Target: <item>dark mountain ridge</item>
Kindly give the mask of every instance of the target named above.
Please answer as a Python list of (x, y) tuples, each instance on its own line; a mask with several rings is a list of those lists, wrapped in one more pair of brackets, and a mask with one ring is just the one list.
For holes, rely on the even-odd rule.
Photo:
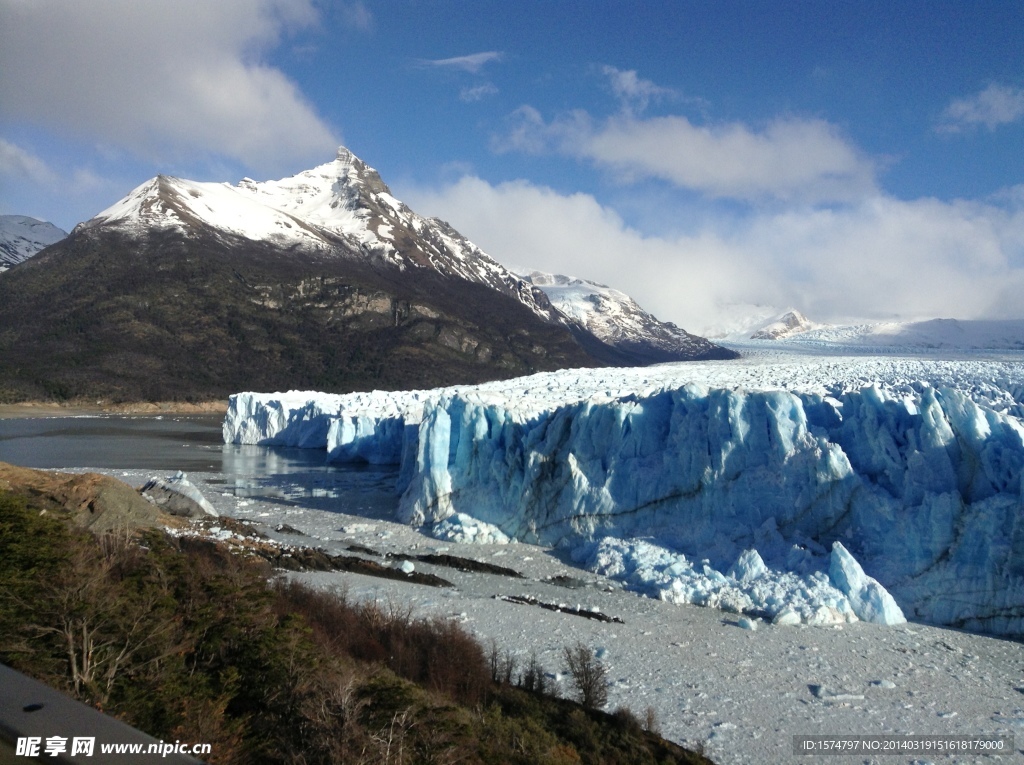
[(75, 232), (66, 242), (45, 251), (5, 276), (0, 289), (0, 398), (7, 401), (31, 399), (202, 400), (222, 398), (239, 390), (280, 390), (306, 388), (341, 391), (377, 388), (430, 387), (458, 382), (470, 383), (548, 369), (595, 364), (563, 328), (544, 322), (515, 301), (482, 285), (460, 283), (453, 290), (449, 280), (428, 271), (409, 281), (396, 269), (379, 269), (354, 261), (292, 253), (285, 259), (276, 247), (223, 237), (190, 239), (173, 232), (155, 232), (140, 239), (114, 231)]

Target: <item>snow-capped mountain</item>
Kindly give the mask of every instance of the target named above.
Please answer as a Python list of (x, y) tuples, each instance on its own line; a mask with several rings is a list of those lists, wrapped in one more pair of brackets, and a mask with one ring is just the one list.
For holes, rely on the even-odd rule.
[(796, 309), (791, 309), (780, 315), (770, 320), (750, 334), (750, 339), (761, 340), (776, 340), (805, 332), (819, 326), (811, 321)]
[(660, 321), (623, 292), (594, 282), (567, 276), (535, 271), (521, 275), (523, 279), (544, 291), (551, 303), (565, 318), (612, 347), (628, 352), (648, 357), (652, 361), (667, 361), (677, 359), (681, 356), (695, 358), (713, 355), (718, 348), (707, 340), (682, 330), (674, 324)]
[(0, 220), (0, 273), (29, 258), (44, 248), (67, 237), (67, 233), (50, 223), (30, 217), (17, 215), (1, 215)]
[(711, 327), (705, 328), (706, 335), (745, 353), (766, 350), (766, 345), (784, 345), (799, 349), (860, 354), (878, 351), (888, 353), (899, 352), (916, 353), (938, 351), (954, 353), (981, 351), (1024, 350), (1024, 319), (971, 319), (929, 318), (878, 320), (844, 319), (828, 323), (813, 321), (793, 307), (781, 312), (766, 306), (736, 305), (726, 312), (726, 319)]
[(808, 349), (821, 349), (831, 352), (865, 353), (874, 351), (915, 353), (937, 351), (950, 352), (1016, 350), (1024, 349), (1024, 319), (979, 320), (937, 319), (892, 321), (863, 321), (835, 324), (812, 322), (797, 310), (793, 309), (764, 322), (733, 333), (726, 338), (731, 347), (753, 348), (762, 341)]
[(192, 181), (162, 175), (150, 180), (79, 228), (115, 227), (129, 231), (173, 230), (193, 235), (203, 228), (287, 248), (296, 247), (323, 253), (364, 259), (404, 270), (431, 269), (443, 275), (484, 285), (516, 299), (546, 321), (558, 320), (544, 295), (501, 266), (444, 221), (418, 215), (394, 197), (377, 172), (342, 146), (333, 161), (284, 179), (261, 182), (246, 178), (236, 185)]
[(1019, 350), (1024, 349), (1024, 319), (983, 320), (931, 319), (922, 321), (896, 321), (833, 325), (821, 325), (793, 335), (786, 339), (792, 344), (809, 346), (826, 345), (865, 349), (900, 349), (908, 351)]
[(623, 342), (606, 342), (614, 333), (606, 326), (600, 335), (556, 309), (543, 290), (504, 268), (444, 221), (419, 215), (395, 198), (375, 171), (342, 147), (331, 162), (278, 181), (243, 180), (235, 186), (159, 176), (146, 182), (0, 282), (0, 321), (7, 343), (0, 354), (0, 378), (10, 384), (0, 395), (35, 398), (216, 399), (243, 388), (273, 390), (313, 386), (338, 391), (436, 386), (492, 380), (544, 370), (602, 366), (628, 366), (707, 357), (734, 358), (736, 353), (708, 343), (664, 343), (665, 328), (650, 320), (657, 337), (646, 343), (635, 339), (644, 327), (636, 320), (621, 332)]

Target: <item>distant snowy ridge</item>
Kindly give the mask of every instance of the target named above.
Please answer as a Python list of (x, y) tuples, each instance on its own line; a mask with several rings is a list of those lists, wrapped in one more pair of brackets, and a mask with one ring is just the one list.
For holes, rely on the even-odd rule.
[(774, 306), (750, 303), (732, 303), (715, 306), (714, 315), (707, 317), (705, 326), (694, 327), (700, 335), (716, 340), (735, 339), (749, 339), (750, 334), (780, 315), (780, 309)]
[(982, 320), (933, 319), (906, 321), (882, 321), (829, 324), (813, 322), (794, 308), (720, 336), (731, 346), (738, 344), (742, 351), (747, 341), (770, 341), (799, 348), (814, 349), (835, 353), (844, 350), (866, 353), (874, 352), (913, 353), (940, 351), (1024, 350), (1024, 319)]
[[(224, 424), (225, 441), (286, 443), (327, 448), (333, 459), (400, 464), (400, 516), (409, 523), (430, 526), (480, 527), (485, 538), (507, 537), (577, 548), (607, 536), (624, 540), (617, 554), (637, 562), (623, 569), (622, 577), (667, 599), (744, 608), (774, 619), (833, 624), (855, 614), (893, 621), (899, 609), (928, 621), (1007, 634), (1024, 634), (1024, 515), (1021, 511), (1024, 425), (1005, 411), (1019, 412), (1024, 373), (1021, 363), (842, 358), (793, 361), (776, 365), (710, 362), (643, 369), (566, 371), (459, 389), (336, 396), (308, 393), (235, 395)], [(756, 586), (743, 583), (741, 559), (755, 549), (768, 570)], [(858, 559), (876, 586), (836, 557), (837, 540)], [(861, 589), (844, 593), (832, 571), (838, 564)], [(639, 555), (631, 538), (646, 537), (663, 553)], [(886, 604), (886, 588), (900, 605)]]
[(819, 326), (812, 322), (796, 309), (791, 309), (780, 316), (772, 320), (752, 333), (749, 339), (760, 340), (775, 340), (806, 332)]
[(835, 346), (866, 349), (889, 349), (893, 351), (980, 350), (1024, 350), (1024, 320), (973, 320), (933, 319), (925, 321), (901, 322), (883, 322), (852, 325), (818, 326), (789, 336), (784, 340), (798, 347), (814, 347)]
[(50, 223), (26, 216), (14, 215), (1, 215), (0, 220), (0, 272), (31, 257), (44, 248), (66, 237), (67, 233)]
[(714, 346), (708, 341), (678, 328), (675, 324), (660, 321), (624, 293), (604, 285), (578, 278), (535, 271), (521, 274), (521, 278), (544, 291), (554, 307), (564, 316), (568, 323), (574, 323), (612, 347), (649, 354), (653, 360), (672, 360), (683, 354), (695, 356), (709, 352)]

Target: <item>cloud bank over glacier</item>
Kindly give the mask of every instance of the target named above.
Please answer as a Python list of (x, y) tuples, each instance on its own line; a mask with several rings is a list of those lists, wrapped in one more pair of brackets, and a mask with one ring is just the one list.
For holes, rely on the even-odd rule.
[[(491, 140), (494, 151), (577, 163), (604, 173), (606, 186), (618, 189), (611, 202), (522, 179), (493, 183), (469, 172), (444, 184), (405, 190), (414, 205), (452, 221), (491, 255), (511, 265), (582, 277), (618, 286), (655, 314), (698, 333), (715, 330), (740, 306), (796, 307), (820, 321), (930, 318), (1020, 318), (1024, 310), (1017, 297), (1024, 284), (1024, 186), (1011, 187), (984, 199), (900, 198), (884, 191), (882, 180), (894, 157), (875, 156), (860, 148), (839, 126), (819, 117), (779, 114), (761, 123), (709, 118), (710, 105), (607, 64), (597, 71), (618, 101), (619, 111), (602, 116), (578, 107), (547, 116), (528, 103), (515, 110)], [(1020, 118), (1020, 90), (993, 85), (971, 98), (953, 102), (944, 113), (947, 126), (1002, 125)], [(655, 116), (646, 112), (655, 103), (672, 108)], [(682, 113), (696, 107), (700, 118)]]
[[(795, 305), (818, 321), (930, 317), (983, 318), (1021, 318), (1024, 308), (1016, 296), (1024, 289), (1024, 193), (1011, 191), (997, 199), (982, 201), (901, 200), (877, 193), (844, 205), (768, 207), (681, 224), (675, 233), (651, 234), (629, 225), (618, 212), (588, 194), (563, 192), (523, 180), (495, 184), (473, 175), (465, 175), (443, 186), (401, 189), (402, 196), (415, 208), (457, 223), (459, 230), (501, 262), (520, 268), (536, 268), (616, 285), (657, 316), (698, 332), (728, 316), (734, 304), (766, 303), (783, 308)], [(662, 210), (667, 228), (672, 229), (671, 210)]]

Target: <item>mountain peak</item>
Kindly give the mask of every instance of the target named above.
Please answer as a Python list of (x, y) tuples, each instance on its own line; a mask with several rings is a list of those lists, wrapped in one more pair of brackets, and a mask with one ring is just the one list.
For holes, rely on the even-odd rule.
[(691, 334), (669, 322), (662, 322), (645, 310), (625, 293), (602, 284), (570, 276), (534, 271), (521, 277), (546, 294), (550, 302), (566, 319), (569, 324), (578, 326), (611, 347), (651, 363), (698, 358), (729, 358), (732, 354), (702, 338)]
[(791, 308), (774, 319), (750, 335), (750, 339), (763, 340), (774, 340), (805, 332), (818, 326), (796, 309)]
[(331, 161), (279, 180), (257, 181), (245, 177), (236, 185), (192, 181), (160, 175), (142, 184), (121, 200), (86, 223), (82, 228), (113, 227), (135, 235), (154, 230), (176, 230), (187, 236), (241, 237), (290, 249), (295, 247), (415, 272), (423, 269), (489, 286), (521, 302), (540, 317), (550, 321), (552, 314), (547, 301), (446, 223), (418, 215), (395, 197), (376, 171), (342, 145)]
[(61, 240), (68, 234), (51, 223), (26, 216), (16, 215), (0, 215), (0, 272), (27, 259), (43, 248)]
[[(420, 216), (391, 194), (377, 172), (342, 145), (331, 161), (279, 180), (257, 181), (246, 177), (236, 185), (197, 182), (158, 175), (85, 225), (118, 227), (134, 235), (157, 229), (177, 231), (189, 238), (231, 240), (239, 237), (281, 248), (281, 252), (313, 251), (322, 256), (362, 262), (372, 268), (396, 269), (412, 278), (434, 274), (490, 288), (522, 304), (546, 323), (565, 323), (569, 330), (591, 336), (615, 351), (615, 364), (630, 359), (661, 361), (700, 357), (724, 351), (646, 313), (626, 295), (611, 288), (567, 277), (533, 274), (543, 284), (516, 276), (442, 220)], [(561, 312), (552, 308), (552, 294), (564, 303)]]

